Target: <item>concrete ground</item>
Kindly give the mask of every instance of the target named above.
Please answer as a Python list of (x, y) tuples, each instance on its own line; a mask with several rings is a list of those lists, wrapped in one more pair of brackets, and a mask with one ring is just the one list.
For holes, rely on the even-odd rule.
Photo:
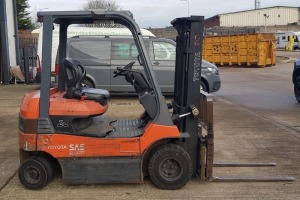
[[(276, 82), (269, 82), (270, 86), (274, 85), (274, 89), (265, 91), (249, 89), (251, 95), (245, 96), (246, 92), (238, 91), (238, 86), (245, 87), (242, 83), (249, 83), (254, 74), (261, 74), (254, 82), (260, 81), (264, 86), (267, 77), (271, 79), (275, 77), (280, 83), (287, 82), (286, 78), (292, 69), (292, 64), (279, 64), (275, 67), (265, 68), (266, 73), (248, 68), (234, 70), (234, 68), (221, 68), (222, 89), (214, 95), (215, 149), (215, 162), (277, 162), (277, 167), (214, 168), (214, 176), (256, 176), (260, 177), (269, 176), (292, 176), (297, 179), (293, 182), (205, 182), (193, 179), (182, 189), (175, 191), (166, 191), (158, 189), (147, 178), (144, 184), (76, 185), (68, 185), (63, 183), (59, 175), (54, 178), (47, 187), (39, 191), (31, 191), (24, 188), (20, 183), (16, 174), (19, 165), (18, 158), (18, 110), (24, 93), (39, 88), (34, 85), (18, 85), (0, 86), (0, 199), (273, 199), (300, 199), (300, 145), (299, 114), (300, 105), (296, 101), (292, 95), (284, 94), (283, 99), (286, 104), (280, 104), (277, 94), (285, 91), (288, 85), (276, 90)], [(142, 109), (133, 97), (113, 97), (110, 103), (110, 109), (108, 114), (118, 117), (131, 117), (140, 113)], [(289, 69), (285, 76), (279, 77), (277, 69)], [(256, 106), (253, 102), (259, 102), (258, 97), (262, 98), (263, 103)], [(260, 83), (253, 83), (252, 87), (259, 87)], [(272, 101), (266, 103), (269, 94)], [(123, 109), (121, 114), (117, 111)], [(264, 80), (262, 73), (266, 75)], [(285, 84), (292, 86), (290, 82)], [(285, 113), (281, 117), (280, 112)], [(276, 113), (276, 106), (279, 107)], [(275, 106), (271, 106), (272, 102)]]

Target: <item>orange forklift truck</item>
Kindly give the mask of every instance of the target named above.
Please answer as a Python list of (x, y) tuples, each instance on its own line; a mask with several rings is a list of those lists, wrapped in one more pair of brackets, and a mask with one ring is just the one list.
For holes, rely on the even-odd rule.
[[(43, 22), (43, 68), (41, 74), (41, 90), (29, 93), (24, 96), (21, 106), (19, 118), (19, 141), (21, 165), (19, 169), (19, 181), (28, 189), (41, 189), (50, 181), (57, 166), (61, 169), (63, 181), (72, 184), (114, 183), (142, 183), (145, 176), (149, 176), (152, 181), (159, 189), (178, 189), (184, 186), (191, 177), (198, 177), (203, 180), (228, 181), (293, 181), (294, 177), (213, 177), (213, 167), (249, 167), (274, 166), (274, 163), (252, 163), (248, 164), (228, 163), (213, 163), (214, 150), (213, 113), (212, 103), (207, 96), (200, 93), (202, 47), (203, 31), (203, 16), (195, 16), (175, 19), (171, 22), (178, 32), (177, 37), (174, 92), (172, 103), (167, 104), (158, 84), (139, 28), (128, 11), (57, 11), (53, 12), (38, 12), (39, 22)], [(117, 23), (124, 25), (131, 31), (139, 53), (138, 60), (143, 67), (145, 73), (132, 68), (134, 61), (110, 74), (115, 77), (122, 76), (134, 87), (144, 111), (138, 119), (124, 119), (112, 120), (106, 113), (110, 96), (107, 90), (82, 87), (81, 83), (85, 76), (86, 72), (84, 67), (79, 61), (72, 58), (66, 58), (67, 36), (67, 27), (72, 24), (90, 24), (105, 21)], [(60, 29), (59, 38), (59, 61), (60, 67), (57, 87), (51, 87), (51, 49), (52, 45), (53, 23), (58, 24)]]
[[(53, 177), (55, 164), (61, 168), (63, 181), (72, 184), (114, 183), (141, 183), (147, 174), (153, 182), (160, 189), (178, 189), (185, 185), (192, 176), (196, 176), (200, 167), (199, 162), (201, 145), (198, 133), (198, 119), (200, 102), (201, 54), (203, 34), (203, 17), (199, 16), (175, 19), (172, 23), (183, 39), (177, 43), (174, 98), (171, 104), (167, 104), (158, 84), (139, 28), (129, 11), (51, 11), (38, 13), (39, 22), (43, 22), (43, 66), (41, 74), (41, 90), (26, 94), (22, 102), (19, 117), (19, 140), (21, 165), (19, 169), (19, 181), (28, 189), (42, 189)], [(143, 66), (145, 73), (132, 68), (134, 61), (112, 73), (112, 77), (123, 76), (134, 87), (144, 111), (139, 119), (129, 119), (113, 120), (106, 116), (110, 95), (107, 90), (82, 87), (81, 81), (85, 78), (86, 71), (84, 67), (79, 61), (72, 58), (66, 58), (67, 36), (67, 27), (72, 24), (88, 24), (106, 21), (122, 24), (131, 31), (139, 53), (139, 62)], [(51, 51), (54, 23), (59, 25), (59, 61), (60, 67), (57, 87), (51, 87)]]

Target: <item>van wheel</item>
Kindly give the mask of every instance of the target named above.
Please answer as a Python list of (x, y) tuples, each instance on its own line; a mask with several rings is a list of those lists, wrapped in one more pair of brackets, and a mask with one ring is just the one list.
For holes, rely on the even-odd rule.
[(82, 84), (84, 87), (95, 88), (95, 87), (92, 81), (88, 79), (84, 79), (82, 82)]
[(37, 72), (35, 79), (36, 83), (41, 83), (41, 73), (39, 72)]
[(296, 98), (299, 103), (300, 103), (300, 76), (298, 76), (295, 81), (294, 84), (294, 93)]
[(204, 85), (206, 84), (201, 81), (200, 84), (200, 90), (203, 90), (204, 92), (208, 92), (207, 89), (206, 85)]
[(41, 189), (45, 186), (46, 186), (53, 176), (54, 169), (53, 168), (50, 162), (46, 159), (42, 157), (30, 157), (25, 161), (23, 162), (19, 169), (19, 179), (20, 181), (26, 188), (31, 189), (38, 190), (36, 189)]
[(155, 151), (150, 159), (148, 167), (149, 176), (152, 181), (157, 187), (161, 189), (172, 190), (178, 189), (184, 186), (189, 180), (192, 174), (193, 168), (191, 159), (187, 152), (183, 148), (178, 145), (174, 144), (167, 144), (160, 147)]

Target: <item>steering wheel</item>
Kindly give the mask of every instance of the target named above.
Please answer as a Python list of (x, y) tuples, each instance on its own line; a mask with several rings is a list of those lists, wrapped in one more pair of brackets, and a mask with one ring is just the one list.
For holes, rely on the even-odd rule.
[(122, 74), (122, 72), (126, 71), (131, 70), (133, 65), (134, 65), (135, 61), (133, 61), (129, 63), (125, 66), (123, 67), (124, 68), (118, 67), (116, 71), (114, 71), (114, 75), (113, 76), (114, 78)]

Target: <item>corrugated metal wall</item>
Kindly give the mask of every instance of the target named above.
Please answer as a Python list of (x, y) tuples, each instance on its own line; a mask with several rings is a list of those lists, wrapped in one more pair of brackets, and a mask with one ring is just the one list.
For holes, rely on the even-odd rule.
[[(239, 12), (234, 13), (222, 14), (220, 16), (220, 26), (227, 27), (231, 27), (236, 26), (240, 27), (251, 26), (265, 26), (266, 22), (266, 26), (285, 25), (293, 23), (298, 23), (299, 17), (299, 8), (281, 7), (272, 7), (270, 8), (262, 9)], [(265, 14), (270, 17), (267, 17), (269, 18), (264, 17), (264, 13)]]

